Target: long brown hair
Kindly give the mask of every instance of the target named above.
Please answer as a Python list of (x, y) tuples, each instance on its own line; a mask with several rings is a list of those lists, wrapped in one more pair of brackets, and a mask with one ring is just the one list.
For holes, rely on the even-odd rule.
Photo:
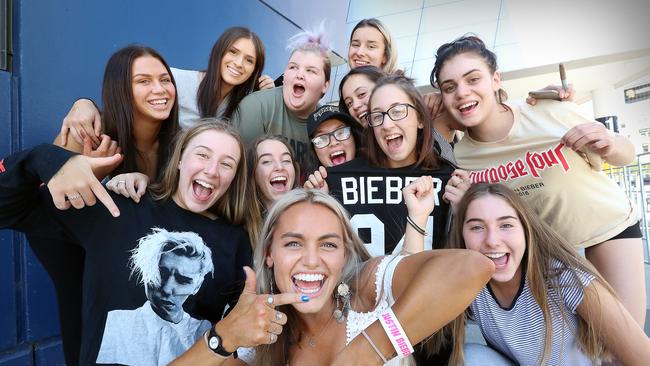
[(201, 117), (214, 117), (220, 105), (220, 101), (223, 97), (221, 87), (222, 82), (221, 67), (221, 62), (224, 56), (236, 41), (243, 38), (251, 40), (254, 46), (256, 54), (256, 59), (254, 69), (251, 75), (244, 83), (234, 86), (230, 93), (230, 97), (223, 117), (230, 118), (243, 98), (256, 89), (258, 80), (264, 67), (265, 61), (265, 49), (261, 40), (258, 35), (247, 28), (243, 27), (231, 27), (226, 30), (215, 43), (211, 51), (205, 76), (200, 83), (197, 92), (197, 102)]
[[(571, 274), (572, 284), (584, 291), (586, 287), (579, 279), (580, 272), (592, 275), (594, 279), (614, 296), (614, 291), (592, 265), (577, 254), (572, 246), (539, 218), (517, 194), (504, 185), (480, 183), (472, 185), (460, 201), (453, 224), (448, 247), (465, 249), (466, 245), (463, 236), (463, 225), (469, 204), (477, 199), (490, 195), (500, 198), (515, 210), (523, 228), (526, 242), (526, 249), (521, 264), (527, 278), (531, 293), (541, 309), (545, 325), (545, 340), (542, 358), (537, 364), (547, 364), (550, 357), (553, 333), (549, 293), (551, 292), (560, 297), (560, 304), (564, 303), (561, 290), (563, 286), (560, 282), (560, 274), (566, 272)], [(601, 330), (579, 317), (577, 340), (582, 351), (594, 361), (607, 356), (604, 345), (599, 335)], [(450, 363), (456, 365), (463, 360), (462, 350), (464, 338), (464, 326), (466, 314), (462, 315), (447, 326), (447, 331), (453, 334), (454, 346)], [(596, 307), (585, 309), (590, 314), (589, 319), (599, 316), (600, 310)], [(564, 320), (569, 316), (564, 306), (558, 306)]]
[(265, 135), (259, 136), (250, 143), (247, 150), (246, 155), (248, 175), (247, 190), (247, 199), (251, 202), (252, 216), (252, 220), (247, 224), (254, 233), (254, 237), (250, 238), (254, 249), (259, 241), (259, 232), (261, 228), (264, 213), (266, 212), (266, 208), (262, 199), (262, 195), (256, 182), (255, 175), (259, 159), (257, 152), (258, 145), (264, 141), (271, 140), (280, 142), (285, 145), (291, 158), (295, 174), (294, 181), (294, 185), (292, 189), (297, 187), (300, 179), (300, 168), (294, 151), (287, 139), (283, 136), (279, 135)]
[(351, 69), (341, 80), (339, 84), (339, 109), (346, 114), (350, 115), (349, 109), (345, 102), (345, 99), (342, 91), (345, 84), (350, 77), (356, 75), (362, 75), (370, 81), (375, 84), (381, 77), (386, 75), (382, 70), (372, 65), (362, 66)]
[[(340, 281), (349, 284), (353, 297), (359, 287), (354, 280), (363, 266), (371, 257), (350, 223), (347, 212), (335, 198), (318, 190), (312, 190), (294, 189), (284, 195), (273, 204), (269, 210), (260, 235), (262, 242), (255, 247), (254, 258), (257, 286), (257, 293), (269, 294), (278, 292), (277, 288), (271, 286), (271, 280), (274, 270), (266, 265), (266, 258), (270, 253), (275, 228), (281, 216), (293, 205), (304, 202), (316, 205), (322, 205), (334, 213), (342, 225), (343, 239), (345, 246), (345, 262), (341, 276)], [(300, 342), (302, 334), (302, 323), (292, 305), (284, 305), (277, 308), (278, 310), (287, 314), (287, 322), (275, 343), (256, 347), (255, 365), (285, 366), (289, 357), (289, 350), (291, 346)]]
[[(134, 105), (132, 79), (132, 67), (136, 59), (145, 56), (149, 56), (157, 59), (162, 63), (170, 77), (176, 90), (176, 85), (171, 71), (167, 63), (157, 51), (149, 47), (138, 45), (129, 45), (115, 52), (109, 59), (105, 69), (102, 88), (102, 101), (104, 110), (102, 116), (104, 132), (119, 144), (124, 158), (123, 162), (111, 173), (115, 175), (126, 173), (145, 171), (137, 166), (137, 158), (142, 155), (137, 149), (133, 132), (135, 120), (134, 113)], [(161, 122), (161, 127), (157, 136), (158, 146), (156, 166), (156, 180), (160, 179), (162, 168), (168, 160), (172, 141), (179, 129), (178, 118), (178, 97), (176, 97), (171, 111), (167, 119)]]
[[(387, 85), (393, 85), (399, 88), (407, 95), (414, 107), (418, 115), (418, 120), (423, 124), (423, 128), (417, 130), (416, 149), (416, 161), (415, 166), (427, 169), (434, 169), (438, 168), (439, 162), (437, 151), (434, 147), (433, 129), (430, 115), (427, 112), (422, 97), (413, 84), (413, 80), (398, 72), (396, 73), (384, 76), (379, 79), (369, 99), (368, 111), (372, 111), (372, 100), (377, 90)], [(384, 167), (388, 167), (388, 158), (384, 151), (380, 148), (372, 129), (375, 127), (369, 127), (364, 130), (364, 138), (368, 159), (371, 165), (375, 166)]]

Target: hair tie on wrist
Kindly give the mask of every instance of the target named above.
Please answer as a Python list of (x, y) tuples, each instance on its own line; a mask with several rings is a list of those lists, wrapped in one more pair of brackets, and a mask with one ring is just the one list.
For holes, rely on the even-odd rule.
[(364, 329), (361, 333), (363, 333), (362, 334), (371, 346), (381, 359), (384, 365), (385, 364), (388, 362), (388, 361), (371, 339)]
[(417, 232), (424, 236), (427, 236), (428, 234), (425, 229), (416, 224), (410, 217), (410, 216), (407, 215), (407, 223), (413, 227)]

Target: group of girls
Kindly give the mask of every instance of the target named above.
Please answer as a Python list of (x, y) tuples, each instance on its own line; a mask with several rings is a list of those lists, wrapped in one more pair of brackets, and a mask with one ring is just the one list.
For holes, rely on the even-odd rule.
[[(478, 250), (490, 257), (496, 265), (496, 274), (470, 308), (487, 342), (503, 363), (589, 364), (612, 358), (624, 364), (644, 364), (648, 359), (647, 351), (640, 351), (650, 343), (642, 328), (645, 321), (645, 292), (639, 222), (633, 205), (621, 189), (599, 171), (603, 160), (621, 166), (632, 161), (634, 153), (629, 140), (607, 132), (602, 125), (581, 117), (570, 103), (539, 102), (534, 106), (504, 103), (495, 57), (477, 37), (466, 36), (439, 48), (431, 80), (434, 87), (439, 88), (448, 119), (447, 131), (462, 127), (466, 136), (455, 146), (458, 165), (473, 172), (456, 171), (446, 188), (446, 194), (456, 205), (471, 183), (502, 183), (516, 191), (524, 200), (502, 185), (478, 185), (458, 211), (448, 246)], [(348, 112), (365, 130), (361, 146), (353, 139), (343, 139), (366, 151), (370, 164), (391, 168), (403, 166), (400, 162), (416, 163), (418, 149), (409, 149), (409, 138), (415, 130), (404, 111), (390, 113), (390, 108), (415, 109), (421, 122), (424, 114), (420, 108), (402, 105), (410, 103), (417, 106), (413, 99), (402, 100), (403, 90), (383, 91), (381, 86), (401, 77), (387, 76), (377, 67), (364, 66), (350, 71), (340, 83), (340, 110)], [(317, 150), (329, 146), (320, 141), (339, 144), (342, 129), (350, 123), (343, 118), (331, 118), (311, 137), (316, 154), (325, 168), (335, 165)], [(473, 214), (482, 213), (488, 217), (467, 217), (467, 205), (483, 194), (501, 197), (510, 208), (510, 216), (495, 209), (505, 206), (492, 199)], [(462, 362), (463, 324), (459, 320), (449, 333), (455, 345), (451, 363)], [(508, 236), (516, 225), (506, 219), (525, 223), (524, 245), (517, 250), (510, 248)], [(309, 188), (326, 188), (328, 169), (321, 168), (310, 176), (305, 186)], [(483, 361), (488, 353), (479, 347), (469, 347), (469, 363)], [(382, 125), (400, 118), (406, 118), (395, 130)], [(474, 246), (466, 245), (469, 235), (481, 236)], [(576, 248), (585, 248), (587, 262), (576, 254)], [(398, 146), (391, 150), (388, 136), (397, 138)], [(535, 162), (525, 162), (526, 153), (538, 155)], [(546, 223), (527, 227), (530, 221)], [(520, 206), (531, 205), (524, 213)]]
[[(584, 364), (613, 358), (625, 364), (644, 364), (650, 360), (648, 338), (642, 332), (644, 302), (642, 255), (635, 213), (626, 197), (606, 195), (619, 187), (602, 185), (597, 192), (588, 191), (602, 173), (595, 172), (599, 157), (618, 165), (630, 161), (629, 143), (590, 124), (565, 111), (549, 131), (539, 129), (569, 103), (541, 102), (536, 106), (509, 106), (498, 100), (500, 81), (494, 56), (476, 37), (465, 37), (439, 48), (431, 79), (441, 91), (447, 119), (440, 119), (429, 106), (433, 96), (420, 97), (409, 78), (394, 73), (397, 56), (387, 29), (376, 19), (360, 21), (351, 34), (348, 59), (351, 70), (340, 84), (340, 108), (316, 109), (318, 101), (329, 85), (329, 61), (320, 44), (307, 43), (295, 48), (284, 73), (284, 87), (250, 94), (256, 88), (272, 87), (270, 78), (261, 76), (265, 53), (259, 37), (245, 28), (229, 28), (215, 44), (205, 73), (171, 69), (154, 50), (133, 45), (116, 52), (107, 64), (102, 95), (103, 115), (90, 100), (78, 100), (64, 122), (58, 143), (89, 158), (47, 144), (6, 158), (0, 180), (0, 224), (43, 240), (45, 233), (60, 233), (51, 243), (72, 242), (85, 250), (82, 355), (68, 364), (129, 363), (127, 359), (101, 359), (107, 313), (139, 306), (150, 294), (128, 273), (129, 251), (154, 228), (197, 233), (211, 250), (215, 273), (183, 307), (190, 317), (209, 320), (215, 326), (188, 341), (186, 329), (175, 329), (170, 342), (179, 345), (164, 358), (150, 354), (151, 364), (363, 364), (382, 364), (398, 353), (378, 318), (392, 312), (411, 345), (427, 339), (426, 355), (452, 343), (451, 365), (464, 362), (464, 309), (477, 320), (489, 347), (466, 347), (468, 362), (490, 355), (518, 363)], [(433, 208), (433, 183), (426, 175), (402, 190), (408, 218), (400, 222), (405, 235), (402, 252), (372, 259), (352, 227), (343, 207), (334, 199), (318, 190), (293, 190), (301, 177), (295, 141), (309, 141), (322, 166), (305, 181), (306, 188), (326, 188), (328, 170), (337, 165), (444, 172), (448, 177), (443, 197), (457, 211), (447, 247), (467, 250), (424, 251), (424, 227)], [(544, 177), (541, 191), (523, 192), (536, 180), (492, 179), (491, 166), (512, 160), (514, 145), (548, 156), (557, 163), (535, 170)], [(450, 132), (460, 126), (467, 132), (455, 148), (459, 166), (476, 172), (457, 171), (446, 145)], [(568, 179), (552, 169), (580, 170), (580, 186), (568, 195), (561, 192)], [(246, 138), (226, 123), (196, 117), (233, 117)], [(158, 273), (159, 282), (188, 280), (178, 273)], [(441, 246), (446, 235), (444, 221), (435, 223)], [(593, 266), (574, 253), (575, 246), (583, 246)], [(112, 176), (106, 187), (117, 193), (107, 193), (96, 177)], [(433, 127), (442, 122), (445, 138), (440, 139)], [(243, 118), (250, 110), (270, 118)], [(354, 149), (334, 150), (338, 144), (354, 144)], [(520, 195), (499, 184), (473, 184), (505, 182)], [(254, 251), (254, 271), (240, 267), (253, 264), (251, 247)], [(612, 217), (593, 217), (601, 209)], [(170, 144), (173, 134), (182, 127), (184, 131)], [(241, 359), (229, 357), (239, 348)], [(513, 136), (530, 138), (526, 145)], [(538, 150), (552, 143), (556, 149)], [(435, 332), (453, 320), (445, 331)]]

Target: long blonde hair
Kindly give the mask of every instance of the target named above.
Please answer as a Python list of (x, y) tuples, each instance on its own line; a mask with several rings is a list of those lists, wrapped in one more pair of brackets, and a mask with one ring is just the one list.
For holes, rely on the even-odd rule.
[[(358, 287), (354, 281), (363, 265), (370, 257), (364, 245), (357, 235), (351, 224), (346, 211), (336, 199), (318, 190), (312, 190), (294, 189), (284, 195), (273, 204), (269, 210), (260, 235), (262, 241), (255, 249), (254, 259), (258, 293), (277, 293), (278, 289), (271, 285), (273, 270), (265, 264), (273, 239), (274, 230), (281, 216), (292, 206), (299, 203), (305, 202), (326, 207), (336, 215), (342, 227), (346, 261), (342, 270), (340, 281), (349, 284), (353, 295)], [(285, 366), (289, 357), (289, 350), (291, 346), (300, 342), (302, 325), (300, 319), (291, 305), (285, 305), (277, 308), (287, 315), (287, 322), (282, 333), (274, 344), (257, 346), (254, 365), (270, 365)]]
[[(235, 176), (229, 187), (223, 195), (209, 210), (221, 218), (234, 225), (243, 225), (250, 221), (252, 217), (251, 203), (246, 198), (245, 194), (246, 190), (247, 174), (245, 154), (243, 144), (238, 132), (223, 120), (216, 118), (205, 118), (200, 120), (193, 126), (177, 135), (173, 150), (159, 183), (152, 185), (150, 191), (154, 200), (166, 200), (171, 199), (178, 189), (179, 176), (180, 176), (178, 167), (184, 150), (192, 139), (203, 132), (211, 130), (222, 132), (231, 136), (237, 140), (240, 152), (240, 157)], [(251, 242), (253, 238), (251, 229), (247, 228)]]
[[(560, 297), (559, 304), (563, 304), (560, 277), (560, 273), (567, 272), (571, 274), (573, 285), (585, 291), (587, 287), (579, 279), (580, 272), (592, 275), (594, 279), (614, 296), (614, 291), (591, 264), (578, 255), (572, 246), (539, 218), (517, 194), (504, 185), (482, 183), (472, 185), (461, 201), (454, 219), (448, 247), (455, 248), (467, 248), (463, 236), (463, 225), (469, 204), (479, 198), (491, 195), (503, 200), (514, 209), (523, 228), (526, 242), (526, 249), (521, 264), (524, 268), (531, 294), (541, 309), (545, 325), (545, 340), (542, 358), (537, 364), (548, 364), (551, 352), (552, 338), (553, 334), (549, 294), (551, 290)], [(577, 337), (580, 348), (593, 362), (609, 356), (599, 335), (601, 329), (597, 329), (593, 323), (586, 323), (583, 317), (579, 317)], [(464, 363), (462, 349), (464, 341), (464, 329), (466, 314), (462, 315), (447, 326), (447, 334), (451, 333), (454, 341), (454, 346), (450, 360), (450, 365)], [(586, 318), (592, 319), (600, 313), (599, 306), (591, 306), (584, 309), (591, 315)], [(564, 320), (569, 316), (564, 306), (558, 306)]]

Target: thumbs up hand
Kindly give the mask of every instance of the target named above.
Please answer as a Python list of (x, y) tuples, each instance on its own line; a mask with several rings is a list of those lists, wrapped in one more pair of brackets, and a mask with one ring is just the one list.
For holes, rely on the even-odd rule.
[(252, 347), (264, 344), (274, 343), (282, 332), (283, 326), (287, 321), (287, 315), (275, 309), (275, 306), (305, 302), (310, 300), (307, 296), (296, 293), (284, 293), (272, 295), (266, 294), (256, 295), (256, 280), (255, 273), (250, 267), (244, 267), (246, 278), (244, 289), (236, 305), (230, 313), (215, 325), (216, 332), (221, 336), (224, 348), (231, 353), (240, 347)]

